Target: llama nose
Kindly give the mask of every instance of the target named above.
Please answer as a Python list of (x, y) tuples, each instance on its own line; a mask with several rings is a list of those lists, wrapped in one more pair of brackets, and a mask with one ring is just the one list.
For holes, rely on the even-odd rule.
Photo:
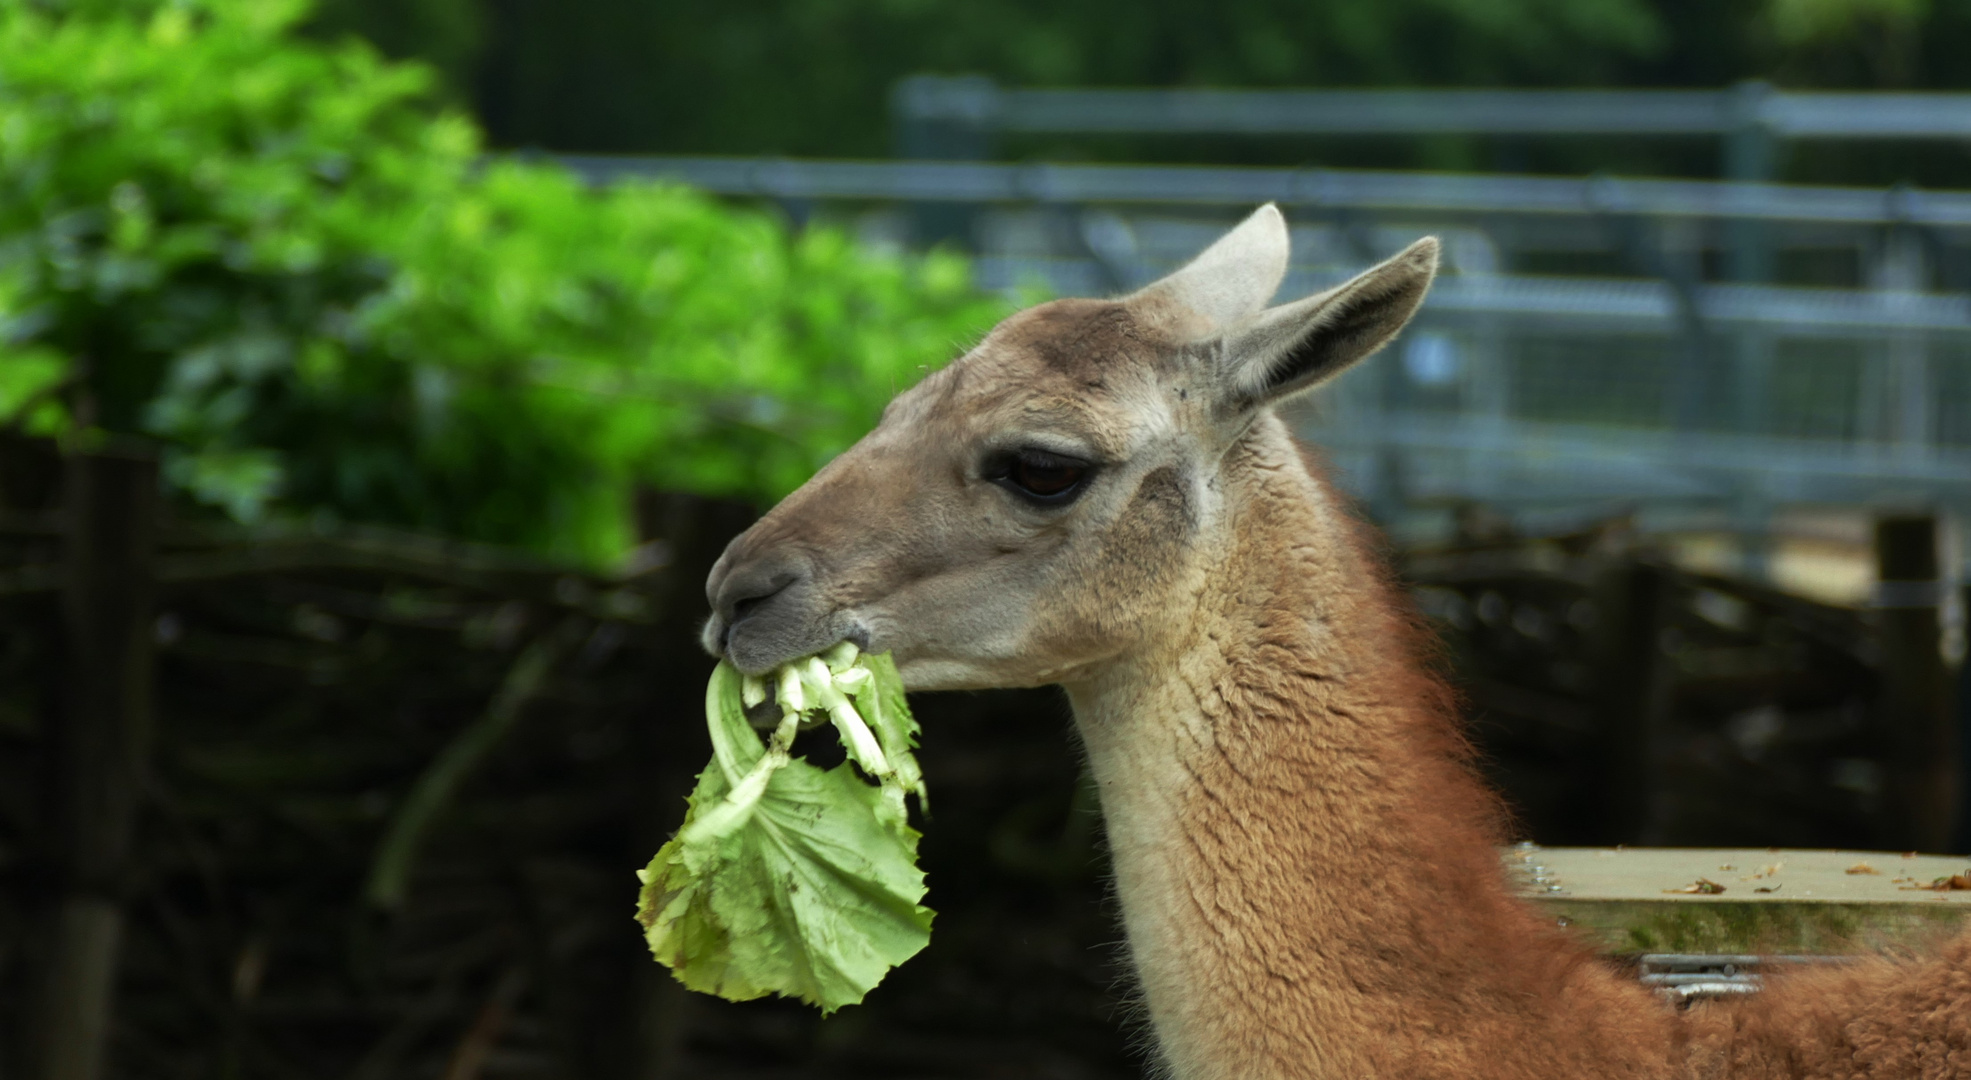
[(720, 646), (729, 638), (735, 625), (766, 610), (775, 598), (786, 593), (805, 576), (805, 569), (799, 560), (790, 558), (767, 558), (744, 562), (730, 568), (723, 574), (715, 573), (708, 585), (708, 599), (722, 628)]

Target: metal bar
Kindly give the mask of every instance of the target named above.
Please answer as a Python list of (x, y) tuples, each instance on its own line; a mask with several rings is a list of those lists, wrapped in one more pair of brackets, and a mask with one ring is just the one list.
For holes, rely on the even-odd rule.
[[(1725, 177), (1732, 182), (1768, 183), (1774, 175), (1780, 150), (1774, 125), (1768, 121), (1766, 106), (1774, 94), (1769, 84), (1752, 79), (1735, 87), (1731, 99), (1736, 123), (1724, 140)], [(1773, 278), (1774, 256), (1770, 231), (1762, 220), (1740, 217), (1727, 222), (1727, 276), (1734, 281), (1756, 283), (1769, 281)]]
[[(1768, 473), (1778, 482), (1790, 476), (1812, 476), (1864, 492), (1888, 479), (1901, 479), (1971, 495), (1971, 450), (1945, 452), (1917, 465), (1878, 445), (1831, 443), (1821, 440), (1679, 432), (1659, 427), (1611, 426), (1515, 418), (1503, 441), (1496, 429), (1465, 416), (1417, 412), (1391, 412), (1370, 439), (1400, 442), (1413, 448), (1460, 454), (1513, 453), (1585, 474), (1601, 463), (1654, 470), (1658, 488), (1665, 494), (1729, 494), (1707, 482), (1707, 477), (1753, 471)], [(1322, 444), (1338, 449), (1353, 447), (1347, 428), (1323, 433)]]
[(1377, 135), (1460, 134), (1569, 135), (1579, 134), (1722, 134), (1730, 123), (1725, 95), (1712, 91), (1317, 90), (1277, 91), (1203, 90), (1002, 90), (997, 118), (1004, 130), (1026, 132)]
[[(921, 77), (903, 80), (894, 87), (892, 97), (893, 133), (896, 156), (913, 160), (979, 160), (991, 158), (997, 118), (992, 104), (998, 92), (991, 80), (977, 76), (960, 78)], [(978, 208), (965, 202), (939, 199), (913, 203), (910, 209), (911, 241), (920, 248), (952, 243), (968, 249), (974, 244)]]
[[(1075, 133), (1299, 135), (1418, 135), (1699, 136), (1728, 134), (1744, 121), (1733, 100), (1740, 90), (1451, 90), (1005, 89), (978, 78), (953, 79), (919, 76), (900, 83), (892, 103), (898, 122), (947, 122), (1014, 132)], [(1971, 95), (1960, 93), (1774, 93), (1762, 95), (1753, 118), (1781, 138), (1971, 139)]]
[(1659, 954), (1646, 954), (1639, 958), (1639, 964), (1646, 970), (1654, 968), (1690, 968), (1701, 969), (1756, 966), (1768, 959), (1801, 959), (1797, 957), (1777, 957), (1769, 958), (1753, 954), (1663, 953)]
[[(1730, 506), (1734, 491), (1755, 479), (1769, 487), (1776, 503), (1861, 503), (1879, 498), (1886, 485), (1901, 491), (1922, 490), (1935, 505), (1971, 513), (1971, 455), (1961, 455), (1956, 476), (1889, 466), (1870, 471), (1865, 460), (1848, 463), (1829, 447), (1809, 460), (1793, 460), (1774, 468), (1783, 445), (1761, 450), (1746, 439), (1733, 460), (1706, 459), (1696, 451), (1662, 446), (1661, 432), (1601, 431), (1570, 438), (1554, 438), (1546, 423), (1515, 421), (1503, 438), (1456, 440), (1430, 438), (1420, 422), (1431, 418), (1396, 415), (1394, 428), (1364, 442), (1325, 424), (1304, 422), (1298, 426), (1304, 436), (1323, 447), (1348, 489), (1359, 496), (1382, 458), (1394, 452), (1408, 462), (1412, 505), (1482, 497), (1497, 507), (1593, 508), (1584, 517), (1631, 510), (1639, 506), (1692, 505), (1718, 509)], [(1474, 476), (1493, 481), (1491, 489), (1474, 487)]]
[(1971, 139), (1971, 94), (1862, 92), (1848, 93), (1788, 93), (1775, 93), (1762, 105), (1761, 116), (1781, 137), (1797, 139), (1812, 138), (1882, 138)]
[[(1489, 315), (1507, 317), (1513, 329), (1670, 331), (1682, 326), (1675, 290), (1661, 281), (1583, 278), (1448, 275), (1435, 282), (1424, 309), (1427, 315), (1461, 320)], [(1705, 326), (1745, 325), (1783, 328), (1789, 338), (1844, 337), (1886, 331), (1946, 334), (1971, 333), (1971, 295), (1884, 294), (1863, 290), (1710, 284), (1692, 288), (1698, 314)], [(1088, 260), (979, 256), (975, 261), (976, 280), (985, 288), (1013, 287), (1036, 279), (1053, 281), (1062, 294), (1077, 294), (1074, 285), (1103, 281), (1101, 272), (1089, 273)], [(1341, 282), (1346, 273), (1290, 272), (1281, 294), (1304, 295)]]
[(1760, 985), (1759, 976), (1750, 974), (1736, 975), (1720, 975), (1704, 973), (1677, 973), (1675, 974), (1646, 974), (1640, 977), (1640, 981), (1647, 985), (1671, 986), (1728, 984), (1747, 985), (1755, 987)]
[(1639, 982), (1675, 999), (1685, 999), (1758, 993), (1764, 984), (1760, 969), (1790, 965), (1849, 962), (1852, 957), (1783, 955), (1772, 956), (1710, 954), (1651, 954), (1639, 958)]
[(1847, 955), (1774, 954), (1770, 955), (1752, 954), (1661, 953), (1642, 955), (1637, 961), (1644, 970), (1669, 968), (1710, 969), (1753, 967), (1790, 964), (1843, 964), (1855, 962), (1856, 957)]
[(1526, 177), (1364, 170), (1164, 166), (1022, 165), (966, 162), (801, 160), (744, 158), (570, 155), (554, 159), (595, 184), (631, 178), (676, 180), (722, 194), (760, 197), (900, 201), (1038, 202), (1248, 206), (1269, 201), (1291, 206), (1469, 214), (1575, 215), (1613, 213), (1712, 219), (1747, 219), (1862, 225), (1901, 223), (1940, 228), (1971, 228), (1971, 193), (1705, 181)]

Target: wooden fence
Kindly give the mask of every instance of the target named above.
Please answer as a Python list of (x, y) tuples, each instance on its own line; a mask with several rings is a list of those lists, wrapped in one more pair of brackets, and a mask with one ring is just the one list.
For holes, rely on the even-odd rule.
[[(825, 1020), (783, 1001), (733, 1005), (686, 994), (647, 958), (633, 919), (634, 875), (681, 816), (685, 787), (709, 754), (699, 709), (709, 662), (694, 644), (703, 572), (750, 511), (694, 498), (650, 496), (638, 509), (647, 542), (631, 575), (582, 573), (510, 552), (370, 529), (236, 529), (184, 522), (157, 505), (154, 465), (140, 450), (63, 458), (47, 443), (0, 444), (0, 1046), (0, 1075), (46, 1080), (130, 1077), (398, 1078), (952, 1075), (1133, 1076), (1096, 820), (1063, 702), (1052, 692), (922, 696), (925, 771), (938, 795), (923, 847), (938, 919), (935, 943), (859, 1006)], [(1520, 812), (1523, 834), (1544, 842), (1927, 845), (1955, 777), (1943, 676), (1921, 524), (1883, 525), (1895, 609), (1837, 609), (1676, 569), (1618, 526), (1557, 538), (1478, 537), (1401, 559), (1423, 608), (1447, 634), (1447, 664), (1470, 698), (1482, 760)]]

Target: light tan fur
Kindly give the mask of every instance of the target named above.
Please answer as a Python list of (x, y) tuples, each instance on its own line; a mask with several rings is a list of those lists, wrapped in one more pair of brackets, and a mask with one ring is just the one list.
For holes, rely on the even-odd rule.
[[(1285, 224), (1267, 207), (1177, 275), (1121, 301), (1057, 301), (1011, 317), (969, 354), (898, 398), (878, 429), (732, 544), (707, 586), (715, 608), (706, 643), (754, 672), (847, 638), (894, 653), (912, 689), (1054, 684), (1066, 687), (1102, 798), (1128, 939), (1162, 1058), (1179, 1080), (1357, 1077), (1933, 1078), (1971, 1076), (1971, 947), (1959, 942), (1925, 965), (1872, 964), (1788, 979), (1749, 1002), (1705, 1004), (1681, 1013), (1612, 969), (1509, 893), (1496, 855), (1498, 807), (1471, 773), (1448, 694), (1426, 665), (1424, 640), (1346, 506), (1269, 407), (1375, 351), (1410, 317), (1435, 269), (1435, 245), (1427, 241), (1321, 297), (1265, 309), (1285, 267)], [(1024, 446), (1093, 463), (1089, 478), (1068, 503), (1039, 505), (1000, 475), (1008, 454)]]

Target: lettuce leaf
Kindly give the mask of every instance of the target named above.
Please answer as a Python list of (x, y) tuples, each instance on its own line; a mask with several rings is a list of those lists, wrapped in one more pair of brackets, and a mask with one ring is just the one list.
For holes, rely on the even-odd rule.
[[(828, 1012), (859, 1001), (893, 968), (927, 945), (933, 912), (920, 904), (926, 885), (916, 862), (918, 834), (907, 822), (903, 796), (925, 790), (913, 752), (918, 731), (890, 656), (857, 656), (851, 645), (784, 666), (768, 681), (778, 689), (782, 718), (765, 746), (746, 718), (746, 698), (765, 695), (722, 662), (707, 687), (706, 711), (715, 757), (698, 779), (683, 826), (643, 871), (637, 915), (654, 956), (689, 988), (737, 1001), (775, 994), (800, 998)], [(796, 732), (815, 712), (828, 714), (849, 750), (849, 761), (826, 771), (790, 754)], [(874, 786), (857, 773), (857, 766), (878, 781)]]

